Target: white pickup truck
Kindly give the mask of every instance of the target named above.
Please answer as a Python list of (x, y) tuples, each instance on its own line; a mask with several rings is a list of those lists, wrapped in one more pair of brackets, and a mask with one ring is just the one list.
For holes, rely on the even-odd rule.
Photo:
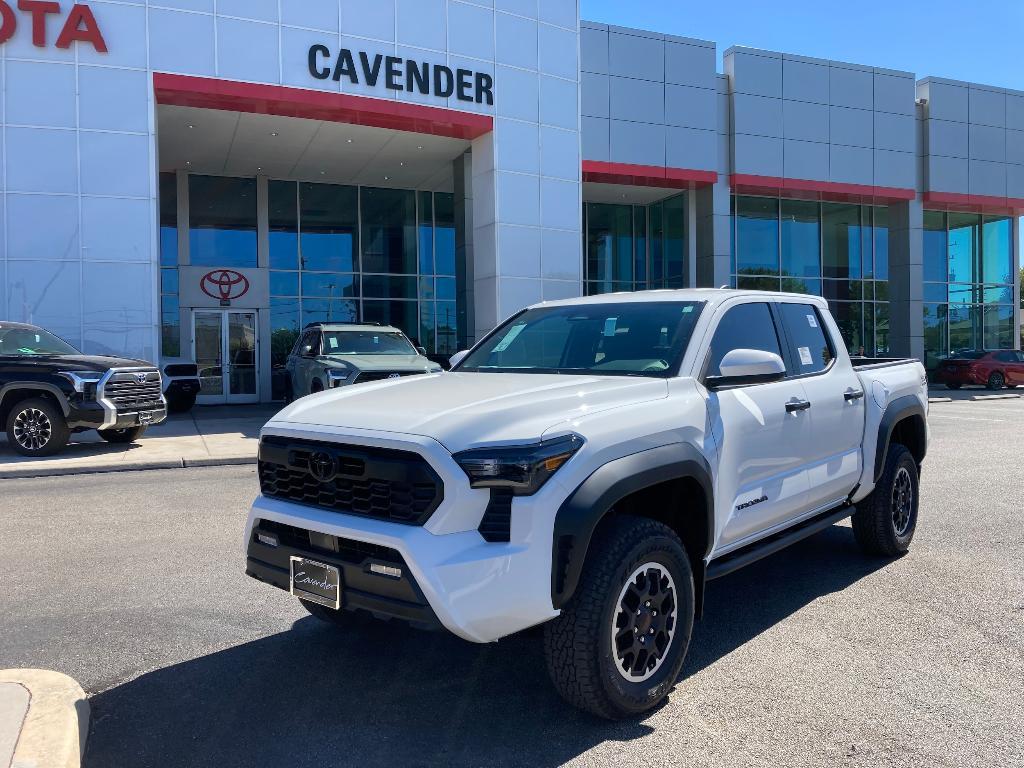
[(637, 715), (657, 705), (678, 681), (695, 617), (700, 617), (705, 583), (850, 517), (857, 542), (870, 555), (897, 556), (908, 549), (918, 521), (918, 475), (928, 446), (926, 377), (922, 364), (912, 360), (851, 360), (824, 299), (802, 295), (730, 290), (681, 290), (622, 294), (544, 303), (521, 311), (456, 359), (453, 371), (319, 393), (286, 407), (262, 430), (259, 460), (260, 495), (251, 508), (246, 531), (247, 574), (296, 595), (315, 617), (344, 626), (387, 617), (447, 630), (471, 642), (490, 642), (543, 622), (550, 678), (568, 702), (611, 719)]

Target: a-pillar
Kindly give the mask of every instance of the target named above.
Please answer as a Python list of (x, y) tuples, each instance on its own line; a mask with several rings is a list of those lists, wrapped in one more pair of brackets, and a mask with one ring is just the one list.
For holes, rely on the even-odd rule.
[(923, 204), (918, 200), (894, 203), (889, 208), (889, 313), (890, 317), (889, 354), (893, 356), (909, 357), (924, 361), (923, 285)]

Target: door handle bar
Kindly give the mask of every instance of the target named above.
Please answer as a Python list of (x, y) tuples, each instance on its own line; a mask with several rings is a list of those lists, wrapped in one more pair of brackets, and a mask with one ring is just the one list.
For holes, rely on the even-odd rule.
[(806, 400), (797, 400), (797, 401), (786, 402), (786, 412), (791, 413), (807, 410), (811, 407), (811, 403)]
[(846, 401), (851, 402), (863, 398), (865, 394), (863, 390), (852, 390), (844, 393), (844, 397)]

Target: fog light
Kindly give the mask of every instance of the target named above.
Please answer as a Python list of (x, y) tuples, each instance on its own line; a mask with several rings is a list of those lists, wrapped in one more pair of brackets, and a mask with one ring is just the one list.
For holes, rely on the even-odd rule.
[(373, 563), (370, 566), (370, 571), (376, 574), (393, 578), (398, 579), (402, 578), (402, 572), (401, 568), (381, 564)]
[(257, 537), (258, 542), (267, 546), (276, 548), (279, 544), (278, 538), (275, 535), (258, 532)]

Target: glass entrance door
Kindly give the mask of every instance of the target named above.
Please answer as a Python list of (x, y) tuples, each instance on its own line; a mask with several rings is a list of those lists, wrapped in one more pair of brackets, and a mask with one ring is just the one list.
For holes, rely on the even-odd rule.
[(199, 370), (201, 388), (197, 402), (204, 404), (258, 403), (258, 362), (257, 315), (256, 311), (193, 310), (193, 355)]

